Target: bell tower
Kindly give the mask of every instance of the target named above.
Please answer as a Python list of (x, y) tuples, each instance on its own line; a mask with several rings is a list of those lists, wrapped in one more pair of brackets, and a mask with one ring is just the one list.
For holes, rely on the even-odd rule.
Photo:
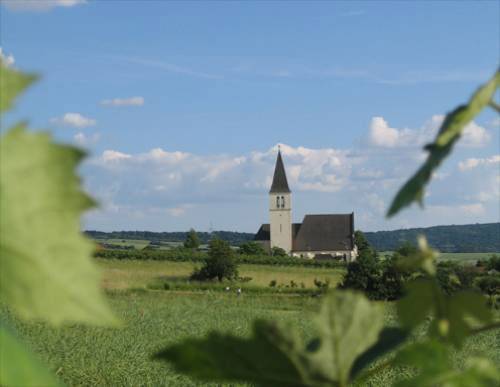
[(284, 166), (280, 150), (279, 149), (272, 183), (269, 193), (270, 227), (270, 242), (271, 248), (276, 246), (282, 248), (289, 254), (292, 249), (292, 233), (291, 210), (291, 192), (288, 185)]

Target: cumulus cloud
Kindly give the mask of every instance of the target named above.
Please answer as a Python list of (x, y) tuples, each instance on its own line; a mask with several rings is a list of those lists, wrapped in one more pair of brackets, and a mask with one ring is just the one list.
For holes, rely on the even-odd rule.
[(131, 155), (116, 151), (112, 150), (107, 150), (105, 151), (104, 151), (101, 157), (101, 159), (105, 164), (117, 162), (121, 160), (125, 160), (130, 159), (133, 157)]
[(458, 167), (460, 171), (467, 171), (476, 168), (480, 166), (489, 166), (493, 165), (498, 164), (500, 163), (500, 155), (494, 155), (488, 158), (469, 158), (465, 160), (458, 163)]
[[(289, 184), (294, 196), (294, 221), (300, 221), (303, 215), (310, 213), (339, 213), (355, 211), (357, 227), (365, 230), (374, 229), (433, 225), (446, 218), (446, 223), (463, 223), (483, 221), (496, 221), (491, 217), (498, 213), (499, 179), (493, 168), (477, 168), (499, 163), (500, 155), (485, 158), (465, 159), (458, 169), (455, 164), (444, 166), (435, 174), (426, 192), (433, 194), (426, 196), (426, 211), (422, 211), (413, 206), (397, 218), (385, 222), (384, 215), (395, 193), (421, 163), (415, 152), (408, 152), (410, 148), (395, 145), (382, 152), (380, 146), (347, 149), (315, 148), (277, 144), (265, 150), (255, 150), (240, 154), (199, 154), (157, 147), (141, 153), (127, 153), (111, 149), (106, 150), (86, 164), (87, 174), (93, 178), (88, 181), (88, 190), (104, 203), (108, 212), (99, 219), (104, 222), (108, 219), (119, 219), (132, 228), (152, 221), (161, 229), (169, 219), (174, 219), (169, 229), (179, 229), (208, 224), (211, 219), (219, 223), (226, 218), (226, 228), (250, 230), (240, 225), (246, 224), (253, 229), (258, 223), (267, 221), (267, 194), (271, 183), (278, 147), (283, 155)], [(397, 132), (389, 144), (409, 143), (405, 135), (424, 143), (439, 122), (439, 117), (434, 117), (415, 133), (415, 130), (402, 131), (392, 127)], [(382, 119), (373, 125), (386, 129), (391, 127)], [(471, 150), (458, 148), (453, 158)], [(475, 173), (460, 173), (474, 168)], [(188, 211), (195, 206), (197, 211)]]
[(61, 117), (56, 117), (51, 119), (51, 123), (58, 125), (79, 128), (83, 128), (96, 125), (96, 120), (89, 118), (84, 116), (79, 113), (73, 113), (66, 113)]
[(4, 54), (3, 51), (2, 47), (0, 47), (0, 60), (4, 65), (8, 67), (12, 67), (14, 65), (15, 61), (15, 59), (13, 55), (11, 54)]
[(75, 142), (79, 145), (83, 147), (84, 147), (97, 143), (100, 139), (101, 135), (98, 133), (90, 134), (88, 135), (82, 132), (78, 132), (73, 137)]
[(171, 216), (175, 217), (179, 217), (184, 215), (186, 212), (188, 210), (194, 206), (190, 204), (181, 204), (180, 206), (169, 208), (166, 209), (166, 213)]
[(120, 98), (108, 99), (101, 101), (101, 105), (106, 106), (140, 106), (144, 105), (144, 98), (139, 96), (135, 96), (137, 97), (124, 98)]
[[(420, 147), (429, 142), (433, 141), (444, 119), (444, 115), (434, 115), (419, 128), (415, 129), (405, 128), (400, 129), (391, 127), (384, 118), (379, 116), (373, 117), (370, 123), (368, 135), (368, 144), (372, 146), (385, 148), (408, 147)], [(491, 136), (485, 128), (473, 121), (464, 128), (462, 137), (459, 142), (460, 146), (475, 147), (485, 146), (490, 140)]]
[(16, 11), (47, 11), (53, 8), (58, 7), (63, 7), (67, 8), (87, 3), (87, 0), (2, 0), (1, 4), (6, 6), (8, 9)]

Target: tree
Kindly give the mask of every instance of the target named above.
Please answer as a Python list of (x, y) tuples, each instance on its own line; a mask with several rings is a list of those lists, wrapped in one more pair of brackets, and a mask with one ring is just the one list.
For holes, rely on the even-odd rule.
[(288, 255), (285, 250), (277, 246), (273, 246), (271, 250), (271, 255), (273, 256), (284, 257)]
[(244, 243), (240, 245), (239, 250), (240, 254), (253, 255), (262, 255), (266, 254), (265, 250), (261, 244), (257, 242), (250, 241)]
[(370, 257), (375, 258), (377, 254), (376, 252), (369, 243), (364, 234), (359, 230), (357, 230), (354, 234), (354, 242), (357, 247), (358, 251), (358, 256), (361, 257)]
[(199, 270), (195, 270), (191, 276), (192, 279), (197, 280), (210, 280), (216, 278), (220, 281), (224, 279), (235, 279), (238, 275), (237, 266), (234, 260), (233, 252), (228, 242), (217, 238), (210, 240), (209, 247), (208, 256), (204, 262), (204, 265)]
[(490, 302), (492, 301), (494, 296), (500, 294), (500, 275), (495, 275), (497, 276), (490, 275), (492, 276), (486, 276), (482, 277), (477, 281), (477, 285), (483, 293), (487, 294), (490, 298)]
[(184, 242), (184, 246), (185, 248), (196, 249), (200, 246), (200, 241), (196, 232), (194, 229), (190, 229), (188, 233)]

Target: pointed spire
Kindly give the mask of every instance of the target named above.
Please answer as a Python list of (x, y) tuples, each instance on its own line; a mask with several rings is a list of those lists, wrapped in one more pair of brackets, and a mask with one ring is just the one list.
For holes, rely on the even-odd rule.
[(279, 148), (275, 168), (274, 175), (270, 191), (270, 193), (289, 193), (291, 192), (289, 188), (287, 180), (284, 166), (282, 158), (280, 149)]

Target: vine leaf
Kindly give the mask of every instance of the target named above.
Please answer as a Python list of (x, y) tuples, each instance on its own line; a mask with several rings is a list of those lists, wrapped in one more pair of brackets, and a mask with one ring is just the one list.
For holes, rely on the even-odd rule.
[(326, 298), (316, 319), (319, 336), (305, 346), (295, 330), (275, 323), (260, 321), (255, 322), (252, 336), (247, 339), (214, 332), (203, 339), (189, 339), (169, 347), (156, 354), (155, 358), (173, 363), (176, 370), (202, 380), (218, 382), (229, 381), (245, 381), (261, 386), (345, 386), (349, 381), (351, 368), (359, 355), (364, 353), (378, 340), (383, 321), (383, 314), (379, 307), (370, 303), (363, 295), (347, 291), (336, 291)]
[(248, 339), (241, 338), (230, 335), (213, 332), (203, 339), (194, 339), (190, 338), (178, 344), (173, 345), (155, 355), (155, 359), (166, 360), (174, 364), (177, 371), (188, 374), (201, 380), (221, 382), (226, 381), (246, 381), (261, 386), (302, 386), (306, 385), (307, 376), (302, 373), (301, 360), (304, 349), (296, 333), (273, 322), (258, 320), (254, 322), (252, 338)]
[(26, 88), (36, 80), (37, 76), (33, 74), (25, 74), (10, 68), (3, 64), (0, 59), (0, 112), (4, 112), (12, 107), (14, 99)]
[(404, 327), (411, 329), (423, 322), (431, 313), (434, 317), (429, 328), (429, 334), (433, 337), (445, 338), (458, 347), (467, 336), (472, 333), (475, 323), (487, 324), (493, 320), (492, 312), (487, 307), (485, 298), (480, 294), (469, 292), (463, 292), (450, 296), (445, 295), (435, 281), (421, 279), (410, 283), (407, 287), (407, 295), (400, 300), (397, 304), (398, 315), (401, 323)]
[(53, 143), (48, 133), (29, 133), (22, 124), (7, 132), (0, 140), (0, 244), (0, 298), (16, 311), (21, 317), (44, 319), (54, 324), (69, 321), (87, 322), (102, 325), (116, 322), (100, 293), (98, 270), (90, 259), (95, 246), (80, 233), (80, 212), (93, 206), (93, 201), (81, 191), (80, 181), (74, 170), (84, 155), (79, 149)]
[(500, 71), (497, 71), (493, 77), (484, 85), (479, 88), (472, 96), (466, 105), (461, 105), (446, 116), (433, 143), (426, 145), (425, 149), (429, 152), (427, 159), (417, 172), (411, 177), (399, 191), (393, 200), (387, 214), (388, 218), (394, 215), (403, 208), (416, 201), (422, 204), (425, 185), (428, 183), (434, 171), (448, 155), (456, 142), (460, 137), (465, 126), (485, 107), (489, 104), (496, 90), (500, 85)]
[(34, 358), (30, 351), (26, 349), (10, 331), (7, 327), (0, 325), (0, 385), (5, 386), (24, 386), (28, 387), (35, 386), (60, 386), (60, 384), (48, 370)]
[(319, 350), (311, 356), (313, 360), (312, 365), (319, 366), (319, 372), (332, 380), (338, 381), (341, 386), (347, 385), (351, 369), (357, 357), (377, 342), (383, 326), (383, 313), (378, 305), (370, 303), (365, 297), (358, 293), (352, 292), (335, 292), (323, 302), (320, 312), (316, 319), (319, 332), (320, 343)]
[(401, 350), (396, 356), (394, 360), (394, 365), (401, 366), (408, 366), (418, 369), (419, 373), (410, 379), (402, 380), (396, 383), (396, 387), (432, 387), (436, 386), (457, 387), (488, 387), (500, 385), (500, 373), (498, 369), (492, 362), (485, 358), (477, 357), (468, 358), (464, 370), (454, 370), (452, 366), (450, 348), (443, 343), (433, 340), (428, 341), (412, 344)]

